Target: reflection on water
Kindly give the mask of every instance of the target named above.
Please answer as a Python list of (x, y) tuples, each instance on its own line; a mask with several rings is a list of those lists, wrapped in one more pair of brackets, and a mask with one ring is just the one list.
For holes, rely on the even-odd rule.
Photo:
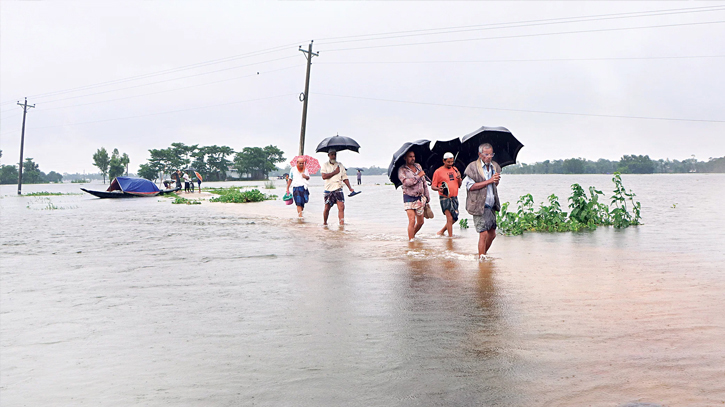
[[(715, 201), (725, 185), (725, 176), (629, 177), (623, 179), (642, 201), (645, 226), (623, 230), (601, 229), (592, 232), (498, 237), (492, 248), (492, 261), (476, 262), (476, 232), (456, 229), (456, 239), (434, 237), (443, 216), (427, 221), (419, 241), (407, 243), (400, 192), (383, 185), (363, 185), (363, 194), (347, 199), (346, 226), (321, 227), (321, 186), (313, 179), (311, 202), (302, 221), (281, 201), (252, 205), (171, 205), (167, 199), (100, 200), (83, 195), (49, 197), (57, 209), (44, 209), (31, 198), (13, 196), (13, 187), (0, 189), (0, 397), (3, 405), (398, 405), (615, 406), (638, 403), (697, 406), (721, 405), (725, 399), (725, 350), (720, 343), (725, 335), (723, 253), (725, 220)], [(564, 198), (572, 182), (606, 187), (607, 176), (564, 177), (506, 176), (508, 200), (527, 191), (542, 199), (553, 191)], [(693, 198), (672, 208), (669, 190), (674, 187)], [(30, 186), (26, 189), (74, 191), (73, 185)]]

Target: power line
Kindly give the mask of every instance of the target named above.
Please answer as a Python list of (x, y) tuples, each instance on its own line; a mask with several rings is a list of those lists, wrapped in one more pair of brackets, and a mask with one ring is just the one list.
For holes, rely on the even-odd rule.
[(323, 45), (342, 43), (369, 41), (376, 41), (380, 40), (456, 33), (500, 29), (528, 27), (558, 24), (566, 24), (582, 22), (611, 20), (615, 19), (636, 18), (682, 14), (721, 11), (725, 11), (725, 6), (711, 6), (702, 8), (686, 9), (678, 9), (623, 13), (610, 14), (579, 17), (568, 17), (526, 21), (518, 22), (494, 23), (470, 26), (455, 27), (421, 30), (405, 31), (391, 34), (401, 34), (397, 35), (379, 36), (384, 34), (360, 35), (354, 37), (365, 37), (369, 36), (375, 38), (359, 38), (323, 43)]
[(167, 79), (149, 83), (130, 86), (122, 88), (113, 89), (92, 93), (85, 94), (58, 99), (43, 102), (47, 104), (61, 101), (102, 94), (124, 90), (137, 88), (184, 79), (216, 73), (229, 70), (267, 63), (297, 57), (296, 56), (290, 56), (249, 64), (237, 66), (211, 71), (190, 75), (175, 78)]
[[(49, 108), (40, 110), (42, 112), (52, 110), (91, 105), (135, 98), (170, 92), (208, 85), (235, 80), (251, 77), (255, 77), (260, 75), (260, 72), (256, 72), (258, 73), (231, 78), (183, 87), (136, 95), (93, 102)], [(262, 72), (266, 74), (277, 72), (299, 67), (299, 64), (278, 69)]]
[(688, 119), (678, 118), (655, 117), (641, 116), (616, 115), (596, 114), (591, 114), (568, 112), (561, 112), (537, 110), (517, 109), (513, 109), (477, 106), (450, 104), (446, 104), (389, 99), (364, 97), (355, 96), (319, 93), (314, 94), (324, 96), (345, 98), (367, 100), (400, 103), (433, 106), (449, 107), (475, 109), (488, 110), (517, 112), (547, 114), (594, 117), (617, 118), (655, 120), (695, 122), (720, 123), (725, 123), (725, 120)]
[(318, 41), (334, 40), (350, 38), (355, 38), (371, 36), (379, 36), (396, 34), (421, 33), (436, 31), (456, 29), (464, 29), (480, 27), (497, 26), (511, 24), (522, 24), (577, 19), (603, 17), (607, 17), (622, 16), (622, 18), (629, 18), (626, 16), (634, 15), (656, 13), (677, 12), (681, 11), (685, 12), (708, 11), (717, 11), (724, 6), (706, 6), (704, 7), (654, 10), (637, 12), (614, 13), (594, 15), (567, 17), (562, 17), (546, 19), (526, 20), (514, 22), (498, 23), (492, 23), (476, 25), (456, 26), (443, 27), (427, 29), (410, 30), (387, 32), (372, 34), (364, 34), (348, 36), (332, 37), (318, 39)]
[(445, 60), (423, 61), (361, 61), (339, 62), (323, 62), (317, 64), (319, 65), (342, 65), (375, 64), (429, 64), (452, 63), (486, 63), (509, 62), (555, 62), (578, 61), (597, 61), (620, 60), (654, 60), (677, 59), (691, 59), (714, 58), (725, 58), (725, 55), (702, 55), (698, 56), (672, 56), (650, 57), (605, 57), (583, 58), (556, 58), (534, 59), (499, 59), (477, 60)]
[[(33, 127), (34, 130), (72, 126), (107, 122), (112, 121), (123, 120), (167, 114), (210, 108), (242, 103), (266, 100), (284, 97), (294, 96), (297, 94), (284, 94), (274, 96), (252, 99), (229, 102), (219, 104), (196, 107), (192, 108), (182, 109), (152, 113), (148, 114), (114, 118), (83, 122), (72, 123), (68, 123), (60, 125)], [(12, 130), (2, 133), (3, 134), (9, 133), (18, 130)]]
[(701, 25), (725, 23), (722, 19), (718, 21), (699, 22), (693, 23), (671, 24), (648, 26), (613, 28), (582, 30), (548, 33), (526, 34), (489, 37), (485, 37), (462, 39), (457, 39), (425, 42), (397, 44), (379, 45), (367, 46), (361, 47), (343, 48), (324, 50), (326, 52), (332, 52), (356, 50), (396, 47), (438, 44), (459, 42), (480, 41), (486, 40), (505, 39), (549, 36), (571, 34), (620, 31), (641, 29), (660, 28)]
[(160, 71), (113, 80), (64, 90), (35, 95), (32, 97), (45, 97), (84, 90), (91, 88), (99, 87), (152, 77), (173, 73), (185, 70), (227, 62), (238, 59), (249, 58), (276, 52), (283, 51), (297, 43), (285, 45), (238, 55), (192, 64)]

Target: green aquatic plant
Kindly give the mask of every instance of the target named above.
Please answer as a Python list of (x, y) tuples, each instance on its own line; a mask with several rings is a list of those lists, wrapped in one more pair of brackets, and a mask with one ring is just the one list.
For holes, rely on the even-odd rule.
[(460, 219), (459, 222), (459, 227), (462, 229), (468, 229), (469, 227), (468, 223), (468, 219)]
[[(605, 194), (601, 191), (589, 186), (589, 196), (579, 184), (572, 184), (572, 193), (568, 200), (571, 213), (563, 212), (557, 196), (553, 194), (548, 197), (548, 205), (542, 203), (538, 210), (534, 210), (534, 197), (530, 194), (522, 195), (518, 201), (518, 211), (509, 211), (509, 202), (502, 204), (501, 210), (497, 215), (498, 228), (501, 233), (511, 235), (519, 235), (526, 231), (549, 232), (579, 231), (585, 229), (593, 230), (598, 226), (612, 226), (620, 228), (641, 224), (641, 204), (634, 201), (635, 194), (631, 190), (627, 192), (623, 185), (620, 174), (616, 172), (612, 180), (615, 185), (614, 194), (611, 198), (611, 207), (599, 201), (600, 196)], [(627, 200), (632, 212), (631, 214), (628, 209)]]
[[(23, 196), (55, 196), (68, 195), (72, 195), (69, 193), (53, 192), (43, 191), (39, 191), (41, 192), (36, 192), (23, 194)], [(72, 194), (75, 195), (81, 195), (79, 194)]]
[(82, 179), (74, 179), (76, 180), (72, 180), (71, 183), (90, 183), (90, 180)]
[(177, 196), (172, 203), (173, 204), (180, 204), (193, 205), (197, 205), (201, 204), (201, 200), (192, 200), (182, 197)]
[(209, 191), (220, 196), (212, 198), (211, 197), (210, 202), (234, 203), (239, 203), (258, 202), (266, 200), (273, 200), (277, 199), (277, 195), (268, 195), (261, 192), (257, 189), (253, 189), (248, 191), (240, 191), (240, 189), (231, 187), (233, 188), (219, 188)]
[(276, 189), (276, 187), (274, 181), (270, 180), (268, 181), (266, 181), (264, 185), (265, 185), (265, 189)]

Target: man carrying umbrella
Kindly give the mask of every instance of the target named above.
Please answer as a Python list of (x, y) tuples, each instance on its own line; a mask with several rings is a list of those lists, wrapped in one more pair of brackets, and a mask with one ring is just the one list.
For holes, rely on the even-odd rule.
[(466, 201), (466, 209), (473, 217), (476, 230), (479, 234), (478, 250), (479, 260), (484, 260), (493, 240), (496, 236), (496, 214), (500, 209), (500, 203), (497, 191), (497, 187), (499, 183), (501, 167), (493, 161), (494, 153), (491, 144), (485, 143), (479, 146), (478, 151), (479, 159), (472, 162), (468, 165), (465, 171), (466, 180), (464, 185), (468, 193)]
[(325, 187), (324, 193), (325, 205), (323, 213), (323, 224), (327, 226), (327, 222), (330, 210), (333, 205), (337, 205), (338, 211), (339, 224), (344, 226), (344, 211), (345, 207), (344, 202), (343, 184), (347, 186), (351, 193), (354, 191), (350, 183), (346, 172), (346, 168), (341, 163), (336, 160), (337, 151), (331, 148), (328, 152), (329, 161), (322, 164), (321, 169), (321, 174), (324, 181)]

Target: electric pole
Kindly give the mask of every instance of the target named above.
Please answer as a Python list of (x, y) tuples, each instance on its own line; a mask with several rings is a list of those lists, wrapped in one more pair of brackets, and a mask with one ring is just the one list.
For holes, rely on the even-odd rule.
[(24, 103), (22, 104), (18, 101), (18, 105), (22, 107), (24, 111), (23, 116), (23, 120), (21, 134), (20, 157), (19, 167), (18, 188), (18, 195), (21, 195), (22, 176), (23, 166), (23, 158), (24, 136), (26, 116), (28, 108), (35, 108), (35, 105), (27, 105), (27, 96)]
[(319, 56), (319, 53), (313, 53), (312, 50), (313, 41), (311, 41), (307, 50), (302, 49), (300, 45), (299, 51), (303, 52), (307, 60), (307, 66), (305, 88), (304, 92), (300, 96), (301, 101), (303, 101), (303, 110), (301, 128), (300, 138), (299, 155), (303, 155), (304, 153), (305, 134), (306, 128), (307, 111), (308, 101), (309, 83), (310, 77), (311, 61), (313, 56)]

